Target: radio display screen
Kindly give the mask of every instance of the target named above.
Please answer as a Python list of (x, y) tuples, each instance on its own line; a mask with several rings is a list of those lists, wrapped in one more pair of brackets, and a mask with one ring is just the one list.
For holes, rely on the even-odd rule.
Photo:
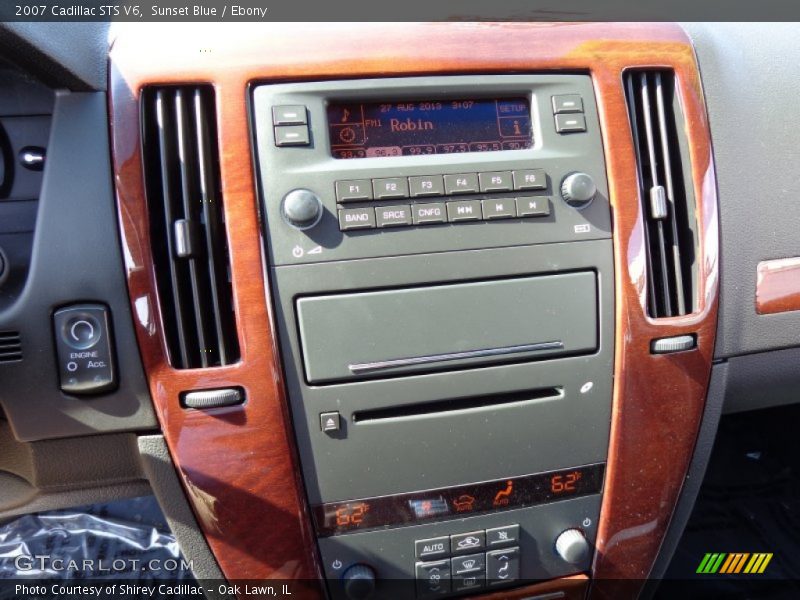
[(353, 158), (420, 155), (526, 149), (533, 145), (530, 108), (528, 99), (520, 97), (511, 98), (436, 100), (402, 102), (336, 103), (328, 105), (328, 123), (333, 157), (338, 158)]
[(313, 512), (317, 532), (322, 537), (348, 532), (452, 518), (459, 518), (476, 514), (543, 504), (564, 499), (601, 493), (605, 468), (602, 463), (582, 467), (455, 487), (399, 495), (314, 505)]

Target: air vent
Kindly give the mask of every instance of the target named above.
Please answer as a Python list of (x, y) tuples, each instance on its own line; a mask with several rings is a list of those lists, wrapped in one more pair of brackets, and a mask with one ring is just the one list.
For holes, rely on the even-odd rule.
[(0, 364), (18, 361), (22, 360), (22, 348), (20, 336), (18, 332), (7, 331), (5, 332), (0, 332)]
[(211, 86), (147, 88), (142, 95), (144, 163), (152, 246), (160, 304), (171, 364), (177, 368), (203, 368), (230, 364), (240, 359), (233, 309), (228, 252), (219, 175), (214, 92)]
[(696, 218), (687, 140), (684, 129), (685, 122), (675, 89), (674, 72), (665, 70), (648, 71), (627, 71), (624, 77), (625, 91), (636, 152), (640, 199), (646, 219), (645, 231), (646, 235), (648, 284), (648, 314), (655, 318), (678, 316), (694, 312), (696, 299)]

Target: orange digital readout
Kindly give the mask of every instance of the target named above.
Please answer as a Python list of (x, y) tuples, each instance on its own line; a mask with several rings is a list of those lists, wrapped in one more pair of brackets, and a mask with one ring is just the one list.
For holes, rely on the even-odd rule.
[(360, 502), (356, 503), (350, 503), (340, 507), (336, 511), (336, 524), (340, 527), (348, 527), (357, 526), (361, 524), (364, 518), (365, 513), (369, 510), (369, 505), (365, 502)]
[(554, 475), (551, 479), (551, 492), (557, 494), (576, 491), (576, 485), (581, 477), (581, 471), (574, 471), (566, 474), (562, 474)]

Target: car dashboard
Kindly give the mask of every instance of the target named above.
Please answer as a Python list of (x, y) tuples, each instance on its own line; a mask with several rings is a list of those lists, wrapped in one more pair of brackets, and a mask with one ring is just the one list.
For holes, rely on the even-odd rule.
[[(146, 485), (183, 517), (178, 539), (199, 564), (198, 579), (292, 582), (302, 598), (634, 598), (664, 571), (692, 508), (721, 413), (791, 402), (800, 294), (800, 262), (789, 189), (766, 189), (783, 168), (783, 182), (796, 167), (776, 159), (795, 134), (775, 131), (778, 103), (723, 59), (731, 40), (751, 39), (748, 26), (662, 23), (443, 23), (133, 26), (117, 34), (107, 58), (107, 90), (63, 90), (6, 75), (42, 100), (39, 108), (2, 117), (9, 157), (46, 148), (44, 171), (17, 166), (0, 206), (0, 241), (8, 281), (0, 280), (0, 367), (3, 441), (59, 465), (50, 443), (73, 444), (89, 455), (112, 448), (105, 473), (64, 474), (76, 488)], [(4, 498), (5, 515), (20, 511), (32, 500), (64, 503), (11, 460), (0, 476), (22, 480), (19, 495)], [(21, 150), (13, 137), (17, 122), (35, 130)], [(767, 50), (753, 41), (741, 53), (754, 60)], [(742, 155), (758, 139), (763, 150)], [(756, 391), (767, 378), (770, 394)]]

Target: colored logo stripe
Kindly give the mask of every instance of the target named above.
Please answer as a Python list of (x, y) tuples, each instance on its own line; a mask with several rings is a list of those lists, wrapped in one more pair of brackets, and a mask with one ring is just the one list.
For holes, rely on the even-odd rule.
[(722, 563), (723, 559), (726, 557), (726, 553), (707, 553), (696, 572), (710, 574), (716, 573)]
[(734, 573), (739, 573), (743, 567), (747, 558), (751, 555), (748, 553), (734, 553), (729, 555), (728, 559), (720, 571), (720, 573), (725, 573), (729, 574)]
[(764, 572), (767, 566), (773, 557), (773, 553), (755, 553), (744, 570), (744, 573), (760, 574)]
[(741, 573), (750, 574), (762, 574), (773, 557), (773, 553), (707, 553), (704, 557), (697, 569), (695, 573), (710, 574), (737, 574)]

